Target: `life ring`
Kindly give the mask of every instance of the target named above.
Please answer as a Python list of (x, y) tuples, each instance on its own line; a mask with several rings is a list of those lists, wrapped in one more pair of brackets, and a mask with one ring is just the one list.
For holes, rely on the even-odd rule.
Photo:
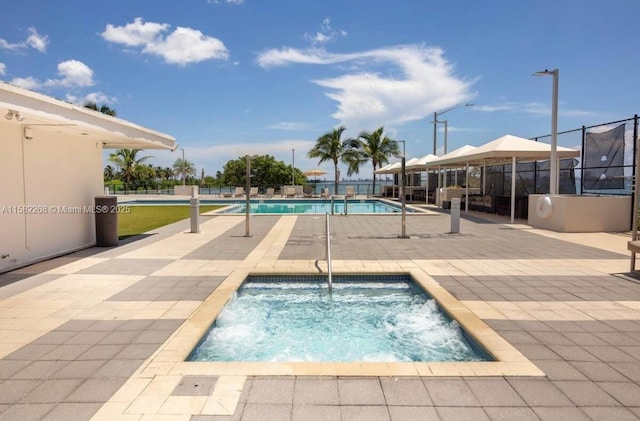
[(552, 201), (550, 195), (544, 195), (537, 200), (536, 209), (537, 214), (539, 218), (545, 219), (551, 216), (552, 212)]

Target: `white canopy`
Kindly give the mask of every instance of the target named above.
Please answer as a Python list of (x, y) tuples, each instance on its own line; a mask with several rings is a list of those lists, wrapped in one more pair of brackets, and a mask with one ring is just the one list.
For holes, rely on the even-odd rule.
[(427, 163), (439, 158), (437, 156), (432, 154), (428, 154), (420, 158), (415, 158), (406, 163), (406, 169), (409, 171), (426, 171), (427, 167)]
[[(481, 146), (453, 155), (457, 150), (449, 154), (443, 156), (429, 164), (431, 166), (440, 166), (463, 165), (468, 163), (481, 162), (485, 163), (508, 162), (513, 159), (511, 158), (533, 160), (544, 160), (550, 158), (551, 145), (511, 135), (505, 135)], [(564, 158), (579, 157), (580, 152), (574, 149), (562, 147), (557, 147), (558, 155), (559, 159)]]
[[(511, 223), (514, 223), (515, 213), (515, 196), (516, 164), (518, 160), (541, 160), (550, 159), (551, 153), (551, 145), (511, 135), (505, 135), (481, 146), (453, 156), (446, 155), (437, 160), (431, 162), (429, 166), (450, 166), (448, 167), (467, 165), (478, 163), (484, 166), (490, 163), (496, 163), (500, 162), (512, 164), (511, 191)], [(562, 147), (557, 147), (557, 159), (579, 157), (580, 152), (574, 149)], [(468, 196), (468, 186), (467, 188), (467, 198)], [(466, 203), (468, 209), (468, 199)]]

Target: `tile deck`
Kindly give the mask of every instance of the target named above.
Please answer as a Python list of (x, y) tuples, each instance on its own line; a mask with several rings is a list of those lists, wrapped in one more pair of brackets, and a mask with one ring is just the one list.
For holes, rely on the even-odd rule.
[(461, 235), (448, 235), (449, 221), (447, 214), (433, 213), (407, 217), (408, 239), (397, 239), (401, 226), (400, 216), (335, 216), (332, 223), (333, 268), (338, 273), (408, 273), (445, 306), (499, 361), (487, 363), (191, 363), (183, 360), (248, 273), (315, 273), (326, 268), (324, 257), (324, 218), (317, 216), (252, 216), (252, 237), (244, 238), (244, 217), (235, 215), (203, 216), (200, 234), (189, 234), (186, 220), (111, 249), (94, 248), (0, 275), (0, 419), (131, 420), (283, 420), (560, 419), (640, 419), (640, 282), (628, 272), (627, 234), (564, 234), (535, 229), (523, 224), (505, 224), (476, 214), (461, 221)]

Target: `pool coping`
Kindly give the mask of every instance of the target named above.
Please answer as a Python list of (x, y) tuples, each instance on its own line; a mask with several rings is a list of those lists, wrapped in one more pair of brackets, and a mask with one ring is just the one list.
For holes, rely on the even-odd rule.
[[(192, 315), (139, 370), (141, 375), (217, 375), (250, 376), (254, 375), (331, 376), (545, 376), (543, 372), (514, 347), (421, 269), (411, 268), (402, 271), (394, 270), (375, 272), (380, 273), (408, 275), (430, 295), (434, 298), (443, 310), (460, 324), (464, 329), (496, 361), (466, 362), (198, 362), (186, 360), (208, 330), (221, 310), (249, 275), (317, 275), (318, 272), (292, 270), (288, 271), (268, 272), (239, 268), (231, 273), (220, 285), (196, 310)], [(346, 269), (339, 273), (370, 275), (374, 273)]]

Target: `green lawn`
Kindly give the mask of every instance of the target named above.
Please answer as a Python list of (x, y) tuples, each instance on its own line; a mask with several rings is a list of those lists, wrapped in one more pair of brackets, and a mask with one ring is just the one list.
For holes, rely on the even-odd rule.
[[(168, 224), (190, 217), (190, 206), (186, 205), (184, 206), (128, 206), (130, 213), (120, 213), (118, 216), (118, 235), (120, 239), (143, 233)], [(202, 205), (200, 208), (200, 214), (223, 207), (218, 205)]]

